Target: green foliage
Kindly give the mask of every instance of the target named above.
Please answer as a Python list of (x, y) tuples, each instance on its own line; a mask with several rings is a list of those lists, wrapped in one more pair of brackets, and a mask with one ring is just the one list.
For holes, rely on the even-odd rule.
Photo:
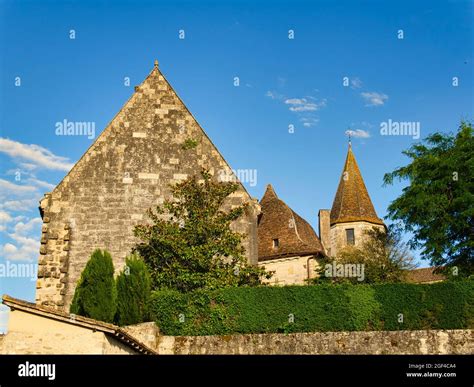
[(247, 264), (241, 242), (244, 236), (231, 230), (230, 225), (247, 211), (245, 204), (225, 212), (221, 210), (227, 197), (238, 189), (238, 185), (230, 182), (217, 182), (211, 179), (211, 175), (203, 170), (201, 174), (202, 183), (194, 176), (170, 188), (174, 199), (166, 201), (154, 211), (150, 209), (147, 213), (153, 223), (135, 226), (134, 234), (143, 242), (134, 248), (143, 258), (149, 268), (152, 278), (153, 289), (173, 289), (186, 292), (198, 289), (215, 289), (228, 286), (260, 285), (262, 277), (270, 278), (268, 274), (261, 268)]
[(182, 145), (182, 149), (187, 150), (195, 148), (198, 144), (198, 141), (194, 139), (190, 138), (187, 138)]
[(119, 326), (130, 325), (148, 321), (148, 307), (151, 290), (151, 279), (146, 265), (137, 254), (133, 254), (126, 258), (126, 265), (124, 269), (117, 278), (116, 282), (117, 292), (117, 306), (116, 321)]
[[(406, 284), (396, 284), (394, 288), (384, 285), (375, 285), (374, 287), (377, 301), (382, 305), (381, 312), (381, 320), (383, 324), (384, 330), (395, 330), (436, 329), (449, 329), (470, 328), (474, 327), (474, 281), (470, 280), (462, 281), (447, 281), (428, 285)], [(399, 314), (403, 314), (403, 323), (399, 322)]]
[(471, 123), (462, 122), (456, 135), (449, 135), (442, 133), (435, 133), (427, 137), (423, 143), (415, 144), (403, 153), (411, 159), (411, 163), (385, 175), (384, 184), (392, 184), (394, 179), (408, 180), (409, 184), (403, 191), (402, 195), (393, 201), (388, 208), (390, 219), (400, 221), (405, 231), (413, 233), (413, 237), (410, 242), (411, 248), (422, 248), (421, 255), (436, 266), (448, 265), (460, 267), (459, 275), (467, 277), (473, 273), (474, 265), (474, 148), (473, 128)]
[[(406, 271), (414, 268), (413, 258), (410, 254), (409, 250), (401, 238), (400, 230), (395, 227), (391, 226), (385, 231), (375, 227), (366, 231), (366, 239), (360, 248), (349, 246), (339, 252), (336, 258), (332, 258), (328, 257), (322, 260), (317, 269), (318, 276), (313, 279), (313, 283), (333, 282), (334, 283), (343, 283), (347, 282), (355, 284), (367, 284), (391, 282), (401, 282), (405, 281)], [(364, 277), (362, 282), (356, 277), (330, 277), (326, 276), (326, 264), (332, 265), (334, 261), (337, 264), (364, 264)]]
[[(185, 294), (175, 291), (166, 290), (153, 292), (151, 299), (151, 308), (154, 319), (162, 332), (167, 335), (223, 335), (233, 333), (256, 333), (375, 330), (472, 328), (474, 324), (474, 281), (466, 280), (453, 282), (449, 281), (430, 285), (396, 283), (371, 285), (331, 284), (308, 286), (226, 288), (212, 291), (198, 291)], [(402, 324), (398, 322), (400, 312), (404, 316)]]
[(91, 257), (82, 273), (76, 289), (70, 309), (71, 313), (110, 323), (113, 322), (116, 309), (116, 292), (114, 276), (114, 269), (111, 256), (108, 252), (97, 249), (92, 253)]
[(211, 298), (210, 294), (200, 290), (190, 293), (185, 294), (175, 290), (161, 290), (152, 293), (150, 305), (151, 312), (154, 317), (155, 321), (159, 321), (159, 326), (161, 331), (167, 334), (178, 335), (205, 335), (212, 331), (215, 334), (222, 334), (231, 333), (233, 329), (232, 324), (232, 319), (223, 301), (218, 294), (214, 294), (215, 298)]

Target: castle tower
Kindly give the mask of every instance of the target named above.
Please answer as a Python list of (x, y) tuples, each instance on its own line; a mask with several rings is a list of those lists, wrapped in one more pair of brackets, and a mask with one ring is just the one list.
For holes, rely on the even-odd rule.
[[(97, 248), (106, 249), (111, 253), (116, 271), (120, 271), (125, 263), (125, 258), (138, 241), (133, 234), (134, 225), (147, 223), (146, 210), (161, 204), (171, 197), (170, 186), (199, 173), (204, 167), (218, 180), (220, 176), (235, 177), (230, 167), (166, 79), (155, 62), (154, 68), (100, 135), (59, 184), (40, 201), (40, 211), (43, 222), (36, 295), (37, 304), (68, 310), (79, 278), (92, 252)], [(248, 261), (257, 265), (257, 217), (260, 205), (249, 196), (243, 185), (239, 184), (238, 190), (228, 197), (223, 211), (248, 202), (247, 213), (231, 224), (234, 230), (245, 235), (243, 243)]]
[(377, 215), (369, 195), (357, 163), (352, 150), (350, 142), (348, 152), (339, 184), (329, 216), (329, 226), (327, 223), (327, 216), (321, 216), (326, 215), (328, 210), (320, 210), (320, 236), (329, 235), (329, 241), (326, 236), (323, 240), (327, 254), (331, 256), (335, 257), (342, 248), (352, 245), (357, 247), (363, 243), (366, 237), (365, 232), (375, 227), (386, 230), (383, 222)]

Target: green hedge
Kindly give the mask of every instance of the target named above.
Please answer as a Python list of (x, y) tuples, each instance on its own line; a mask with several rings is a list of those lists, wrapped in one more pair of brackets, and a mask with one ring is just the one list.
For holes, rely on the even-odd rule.
[[(354, 285), (349, 284), (304, 286), (242, 288), (228, 288), (210, 292), (201, 291), (185, 294), (174, 291), (154, 291), (151, 298), (150, 310), (161, 331), (167, 335), (206, 335), (238, 333), (256, 333), (334, 331), (381, 330), (448, 329), (474, 327), (474, 281), (450, 281), (428, 285), (410, 284)], [(403, 322), (399, 322), (400, 314), (403, 314)]]

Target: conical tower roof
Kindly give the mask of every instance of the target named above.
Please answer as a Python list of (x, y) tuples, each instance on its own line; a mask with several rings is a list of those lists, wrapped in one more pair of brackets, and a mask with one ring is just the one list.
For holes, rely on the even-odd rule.
[(365, 221), (376, 224), (384, 225), (383, 221), (378, 217), (372, 203), (360, 171), (353, 153), (350, 143), (343, 171), (332, 207), (330, 215), (330, 221), (331, 225), (342, 223), (358, 221)]
[[(294, 256), (324, 254), (322, 245), (316, 233), (309, 223), (292, 210), (288, 205), (278, 198), (272, 186), (268, 184), (265, 194), (260, 202), (261, 208), (261, 215), (258, 225), (258, 239), (259, 261), (262, 261), (287, 256)], [(274, 247), (273, 241), (278, 239), (278, 247)]]

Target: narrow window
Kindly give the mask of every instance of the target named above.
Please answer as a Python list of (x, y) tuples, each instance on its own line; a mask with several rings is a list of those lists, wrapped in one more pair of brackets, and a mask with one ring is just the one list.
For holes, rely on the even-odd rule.
[(348, 229), (346, 229), (346, 239), (347, 245), (353, 245), (355, 244), (355, 240), (354, 229), (352, 228)]
[(279, 241), (279, 239), (273, 239), (273, 248), (278, 248), (280, 244)]

